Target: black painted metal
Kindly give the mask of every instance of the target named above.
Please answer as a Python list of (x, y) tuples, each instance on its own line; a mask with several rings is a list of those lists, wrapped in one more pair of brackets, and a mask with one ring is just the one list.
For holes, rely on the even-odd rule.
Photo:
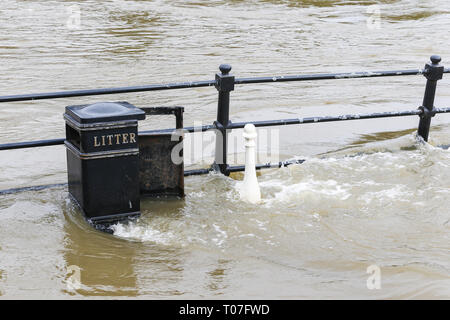
[[(275, 163), (258, 164), (255, 166), (257, 170), (273, 168), (279, 168), (287, 166), (294, 164), (301, 164), (306, 160), (302, 160), (298, 159), (300, 160), (289, 160), (281, 162)], [(229, 168), (229, 172), (236, 172), (245, 171), (245, 165), (240, 165), (242, 166), (230, 166)]]
[(145, 118), (145, 112), (126, 102), (111, 103), (107, 102), (78, 106), (68, 106), (64, 115), (66, 123), (66, 142), (67, 166), (69, 193), (81, 207), (87, 219), (95, 225), (119, 221), (123, 219), (140, 215), (139, 174), (139, 155), (137, 129), (137, 120)]
[(434, 104), (437, 82), (438, 80), (442, 79), (444, 68), (443, 66), (439, 64), (441, 60), (441, 56), (434, 55), (430, 57), (431, 63), (427, 63), (424, 70), (426, 71), (424, 75), (427, 79), (426, 87), (422, 105), (421, 107), (423, 111), (421, 115), (418, 130), (418, 135), (422, 137), (424, 141), (428, 141), (431, 119), (436, 113), (434, 109)]
[[(22, 149), (26, 148), (41, 147), (57, 145), (61, 145), (64, 144), (65, 138), (60, 138), (58, 139), (53, 139), (32, 141), (11, 143), (5, 144), (0, 144), (0, 151), (3, 150)], [(194, 127), (192, 126), (188, 127), (184, 127), (183, 131), (190, 133), (198, 132), (202, 132), (217, 128), (213, 125), (203, 125), (205, 126)], [(171, 129), (152, 130), (142, 131), (138, 134), (149, 134), (158, 132), (163, 133), (171, 133), (176, 128), (169, 128)]]
[(5, 190), (0, 190), (0, 195), (4, 195), (13, 194), (30, 191), (38, 191), (47, 189), (51, 188), (64, 187), (68, 185), (67, 183), (61, 183), (59, 184), (53, 184), (34, 186), (24, 187), (7, 189)]
[(216, 137), (215, 160), (213, 166), (214, 169), (220, 171), (223, 175), (228, 175), (227, 152), (227, 138), (228, 132), (227, 128), (229, 124), (230, 92), (234, 90), (235, 76), (228, 74), (231, 70), (231, 66), (227, 64), (222, 64), (219, 68), (221, 72), (216, 74), (216, 82), (215, 86), (218, 91), (218, 97), (217, 120), (214, 124), (217, 129), (216, 133)]
[(330, 80), (342, 79), (365, 78), (399, 76), (419, 75), (423, 74), (423, 70), (419, 69), (414, 69), (412, 70), (382, 71), (375, 71), (343, 73), (328, 73), (320, 74), (298, 75), (280, 76), (264, 77), (244, 78), (240, 78), (236, 79), (236, 84), (251, 84), (260, 83), (277, 82), (300, 81)]
[(185, 82), (165, 84), (161, 84), (138, 86), (121, 87), (111, 88), (66, 91), (31, 94), (13, 95), (0, 97), (0, 103), (7, 102), (29, 101), (36, 100), (50, 99), (65, 98), (87, 96), (130, 93), (139, 92), (154, 91), (176, 89), (195, 88), (213, 86), (215, 85), (215, 81), (211, 80), (209, 81), (203, 81)]
[[(286, 166), (288, 166), (294, 164), (300, 164), (304, 162), (305, 160), (300, 159), (297, 159), (293, 160), (288, 160), (280, 162), (274, 163), (258, 164), (255, 166), (257, 170), (273, 168), (280, 168)], [(211, 172), (218, 172), (212, 168), (202, 168), (200, 169), (186, 170), (184, 175), (187, 176), (200, 175), (207, 174)], [(238, 165), (236, 166), (228, 166), (228, 173), (236, 172), (245, 171), (245, 166), (243, 165)]]
[(56, 139), (42, 140), (36, 141), (20, 142), (14, 143), (0, 144), (0, 151), (3, 150), (22, 149), (26, 148), (43, 147), (47, 146), (60, 145), (64, 144), (65, 140), (65, 138), (59, 138), (61, 139)]
[(347, 121), (351, 120), (374, 119), (378, 118), (393, 117), (397, 117), (417, 115), (421, 114), (423, 112), (420, 110), (414, 110), (412, 111), (388, 112), (382, 113), (364, 114), (333, 116), (310, 117), (304, 118), (298, 118), (277, 120), (245, 122), (233, 123), (229, 127), (233, 129), (244, 128), (245, 125), (249, 123), (253, 124), (257, 127), (274, 126), (315, 123), (324, 122)]

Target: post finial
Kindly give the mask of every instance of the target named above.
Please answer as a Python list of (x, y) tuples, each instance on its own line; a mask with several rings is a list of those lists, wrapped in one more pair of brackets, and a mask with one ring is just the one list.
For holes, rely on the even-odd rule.
[(244, 131), (243, 136), (245, 139), (245, 146), (254, 146), (256, 145), (255, 142), (257, 135), (256, 129), (254, 125), (254, 124), (247, 123), (244, 128)]
[(433, 64), (437, 64), (436, 65), (440, 63), (441, 59), (442, 58), (438, 55), (432, 55), (430, 58), (430, 59)]
[(227, 75), (231, 71), (232, 67), (231, 65), (227, 64), (221, 64), (219, 67), (219, 68), (223, 75)]

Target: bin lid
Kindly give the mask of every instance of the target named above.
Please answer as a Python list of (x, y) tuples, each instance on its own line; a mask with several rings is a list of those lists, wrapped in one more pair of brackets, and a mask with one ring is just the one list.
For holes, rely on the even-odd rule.
[(130, 120), (141, 120), (145, 119), (145, 112), (142, 110), (126, 102), (101, 102), (97, 103), (85, 105), (66, 106), (66, 114), (73, 118), (75, 120), (80, 123), (115, 122), (113, 121)]

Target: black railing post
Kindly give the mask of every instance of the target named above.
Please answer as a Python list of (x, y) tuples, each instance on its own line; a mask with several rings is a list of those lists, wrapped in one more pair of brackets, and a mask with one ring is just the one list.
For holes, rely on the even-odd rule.
[(441, 60), (441, 56), (434, 55), (430, 57), (431, 63), (426, 63), (424, 71), (424, 75), (427, 79), (426, 87), (422, 106), (419, 108), (423, 111), (420, 116), (420, 120), (418, 130), (418, 135), (422, 137), (424, 141), (428, 141), (431, 119), (435, 115), (434, 102), (435, 97), (437, 82), (438, 80), (442, 79), (444, 68), (443, 66), (439, 64)]
[(235, 77), (229, 74), (232, 68), (231, 65), (226, 64), (222, 64), (219, 68), (221, 72), (216, 74), (215, 79), (215, 86), (218, 91), (218, 99), (217, 120), (213, 123), (217, 129), (216, 134), (216, 138), (215, 161), (213, 165), (214, 170), (219, 171), (225, 175), (229, 175), (227, 160), (227, 136), (228, 132), (227, 128), (229, 124), (230, 91), (234, 90)]

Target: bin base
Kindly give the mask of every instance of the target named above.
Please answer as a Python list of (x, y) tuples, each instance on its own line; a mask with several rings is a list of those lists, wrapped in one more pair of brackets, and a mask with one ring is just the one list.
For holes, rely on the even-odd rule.
[(77, 200), (73, 195), (69, 193), (70, 200), (77, 206), (82, 213), (86, 221), (92, 226), (96, 229), (104, 232), (112, 234), (113, 230), (110, 227), (115, 224), (120, 222), (125, 223), (136, 219), (140, 217), (141, 213), (139, 211), (135, 212), (124, 213), (118, 214), (108, 215), (96, 217), (88, 217), (83, 209)]
[(111, 234), (114, 232), (111, 228), (111, 226), (115, 224), (120, 222), (123, 223), (127, 223), (136, 219), (140, 217), (140, 212), (133, 212), (135, 213), (130, 213), (119, 215), (115, 215), (102, 217), (92, 218), (86, 218), (86, 219), (90, 225), (91, 224), (95, 229)]

